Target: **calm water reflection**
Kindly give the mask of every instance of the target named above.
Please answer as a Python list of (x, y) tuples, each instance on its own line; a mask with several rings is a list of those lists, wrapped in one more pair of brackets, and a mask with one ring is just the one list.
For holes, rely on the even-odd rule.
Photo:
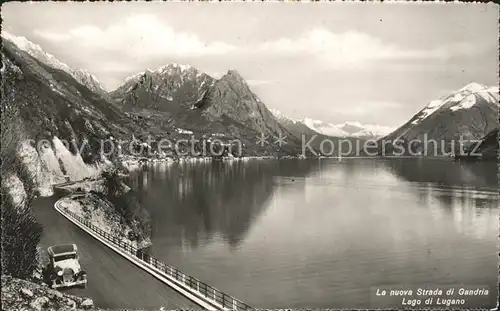
[[(253, 161), (242, 163), (163, 164), (133, 173), (128, 183), (139, 192), (143, 204), (153, 215), (153, 252), (155, 256), (257, 307), (267, 308), (344, 307), (370, 308), (370, 287), (391, 284), (488, 284), (495, 293), (497, 276), (498, 192), (495, 164), (480, 163), (467, 165), (441, 160), (389, 159), (345, 159), (340, 162), (335, 160), (295, 161)], [(491, 295), (490, 299), (483, 301), (483, 305), (495, 306), (495, 296)]]

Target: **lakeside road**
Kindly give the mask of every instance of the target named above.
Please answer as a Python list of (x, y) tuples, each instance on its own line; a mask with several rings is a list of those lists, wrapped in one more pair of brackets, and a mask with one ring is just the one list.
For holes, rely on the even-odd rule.
[(88, 283), (85, 289), (74, 288), (60, 290), (69, 294), (92, 298), (96, 307), (117, 309), (128, 308), (155, 309), (162, 307), (166, 309), (202, 309), (202, 308), (130, 262), (92, 237), (59, 214), (53, 207), (54, 203), (58, 200), (57, 196), (38, 198), (33, 203), (33, 210), (37, 219), (44, 227), (44, 233), (42, 238), (41, 245), (44, 249), (51, 245), (57, 244), (72, 243), (77, 245), (80, 256), (80, 262), (84, 270), (88, 272)]

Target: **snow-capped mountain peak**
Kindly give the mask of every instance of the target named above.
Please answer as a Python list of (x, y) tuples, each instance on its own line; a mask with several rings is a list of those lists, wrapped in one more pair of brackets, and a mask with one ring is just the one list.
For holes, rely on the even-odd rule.
[(309, 118), (295, 119), (289, 117), (280, 111), (275, 109), (269, 109), (278, 121), (291, 122), (295, 124), (300, 122), (308, 128), (320, 134), (338, 137), (352, 137), (366, 139), (377, 139), (386, 135), (393, 131), (395, 128), (379, 125), (363, 124), (357, 121), (349, 121), (339, 124), (335, 124)]
[(488, 88), (488, 87), (482, 84), (474, 82), (471, 82), (459, 90), (457, 91), (460, 92), (466, 91), (473, 92), (478, 92)]
[(155, 69), (148, 68), (141, 72), (136, 73), (129, 76), (124, 79), (124, 82), (127, 82), (131, 80), (138, 79), (146, 73), (152, 74), (169, 75), (183, 75), (192, 72), (196, 72), (199, 77), (202, 73), (200, 72), (194, 67), (190, 65), (186, 64), (173, 63), (169, 63), (169, 64), (159, 67)]
[(181, 71), (185, 71), (194, 68), (190, 65), (185, 65), (176, 63), (172, 63), (171, 66), (175, 68), (180, 68)]
[(51, 54), (44, 51), (40, 46), (21, 36), (14, 35), (6, 31), (2, 31), (2, 37), (12, 42), (21, 50), (45, 64), (54, 68), (62, 70), (70, 74), (73, 78), (93, 91), (100, 94), (105, 93), (105, 89), (95, 76), (82, 69), (73, 68), (57, 59), (56, 57)]
[(493, 103), (498, 105), (499, 96), (498, 87), (489, 87), (478, 83), (472, 82), (458, 90), (447, 95), (439, 99), (430, 101), (428, 105), (415, 116), (411, 124), (415, 125), (420, 123), (440, 109), (444, 109), (448, 108), (452, 111), (471, 108), (477, 104), (478, 96), (488, 102)]
[(301, 121), (311, 129), (321, 134), (329, 136), (342, 137), (346, 137), (350, 135), (345, 131), (340, 128), (336, 125), (331, 123), (324, 122), (320, 120), (314, 120), (310, 118), (305, 118)]
[(132, 80), (139, 78), (140, 76), (144, 74), (144, 72), (139, 72), (141, 73), (135, 73), (128, 76), (124, 79), (124, 83), (125, 83)]
[(290, 117), (278, 110), (273, 108), (269, 108), (270, 112), (273, 114), (276, 119), (280, 120), (289, 121), (294, 123), (299, 122), (299, 121)]
[(379, 138), (391, 133), (394, 129), (393, 127), (371, 124), (363, 124), (357, 121), (348, 121), (337, 125), (339, 128), (347, 132), (349, 136), (353, 137), (362, 138)]
[(438, 99), (431, 101), (407, 122), (390, 134), (384, 137), (385, 142), (404, 142), (408, 148), (412, 148), (412, 152), (421, 152), (426, 149), (425, 144), (413, 147), (410, 142), (424, 138), (428, 141), (440, 142), (440, 147), (427, 145), (427, 155), (444, 155), (448, 156), (452, 153), (461, 152), (459, 147), (462, 143), (454, 144), (463, 138), (471, 143), (475, 140), (481, 139), (493, 130), (498, 129), (498, 116), (499, 100), (498, 87), (490, 87), (477, 83), (470, 83), (465, 86)]
[(2, 31), (2, 37), (14, 43), (20, 50), (24, 51), (33, 57), (48, 65), (53, 67), (59, 69), (66, 71), (70, 71), (70, 67), (66, 64), (60, 61), (55, 57), (52, 54), (44, 52), (42, 48), (38, 45), (30, 41), (26, 38), (21, 36), (16, 36), (6, 31)]
[(186, 65), (175, 63), (170, 63), (170, 64), (163, 66), (153, 71), (156, 72), (162, 73), (166, 72), (170, 73), (174, 72), (178, 72), (183, 73), (189, 70), (191, 70), (195, 68), (190, 65)]
[(343, 125), (347, 125), (359, 127), (364, 127), (364, 125), (357, 121), (347, 121), (342, 124)]

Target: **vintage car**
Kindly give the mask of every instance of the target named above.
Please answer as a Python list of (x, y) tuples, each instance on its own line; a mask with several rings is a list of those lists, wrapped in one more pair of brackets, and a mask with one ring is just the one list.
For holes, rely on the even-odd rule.
[(77, 246), (74, 244), (62, 244), (51, 246), (47, 250), (49, 258), (49, 262), (44, 270), (45, 277), (51, 287), (52, 288), (56, 288), (78, 286), (85, 288), (87, 283), (87, 279), (86, 272), (82, 270), (79, 261), (77, 250)]

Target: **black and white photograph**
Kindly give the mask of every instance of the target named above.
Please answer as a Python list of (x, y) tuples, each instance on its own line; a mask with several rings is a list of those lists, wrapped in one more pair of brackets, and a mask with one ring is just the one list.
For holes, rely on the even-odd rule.
[(499, 115), (499, 5), (492, 2), (354, 1), (136, 1), (132, 2), (20, 1), (1, 4), (1, 257), (1, 310), (46, 310), (179, 310), (240, 311), (257, 309), (362, 310), (495, 310), (499, 304), (499, 187), (498, 183)]

